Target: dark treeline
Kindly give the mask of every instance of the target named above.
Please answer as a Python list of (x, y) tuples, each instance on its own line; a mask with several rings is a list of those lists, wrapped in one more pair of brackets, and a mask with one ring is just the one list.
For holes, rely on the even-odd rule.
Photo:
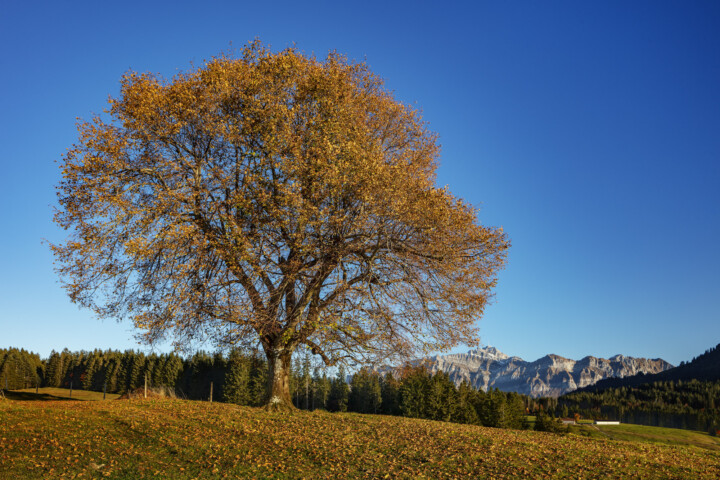
[(233, 381), (237, 383), (237, 379), (231, 370), (247, 366), (250, 391), (244, 404), (257, 405), (262, 403), (265, 385), (265, 362), (257, 355), (232, 352), (227, 356), (220, 352), (212, 353), (200, 351), (189, 357), (183, 358), (174, 353), (164, 354), (147, 354), (131, 350), (123, 351), (101, 350), (73, 352), (64, 349), (61, 353), (52, 352), (45, 364), (42, 386), (72, 388), (122, 394), (134, 391), (144, 386), (146, 377), (149, 387), (169, 389), (182, 398), (200, 400), (209, 398), (212, 383), (214, 400), (224, 400), (226, 396), (232, 395)]
[(525, 419), (526, 412), (534, 408), (539, 408), (539, 403), (528, 397), (512, 392), (503, 392), (496, 389), (488, 392), (477, 390), (466, 383), (456, 386), (445, 373), (439, 372), (432, 374), (423, 367), (407, 366), (391, 374), (381, 375), (370, 370), (362, 369), (354, 375), (350, 381), (347, 404), (347, 410), (362, 413), (376, 413), (487, 426), (503, 428), (528, 428)]
[[(47, 359), (41, 360), (38, 355), (20, 349), (0, 349), (0, 388), (16, 389), (31, 388), (36, 386), (70, 388), (122, 394), (144, 387), (146, 375), (150, 387), (167, 387), (183, 397), (193, 399), (208, 399), (211, 381), (214, 385), (215, 399), (222, 399), (224, 385), (231, 363), (236, 360), (233, 354), (227, 357), (220, 353), (211, 354), (201, 351), (188, 358), (183, 358), (173, 353), (165, 354), (147, 354), (130, 350), (124, 351), (102, 350), (71, 352), (66, 349), (61, 352), (53, 351)], [(264, 392), (264, 363), (249, 355), (242, 357), (249, 359), (250, 364), (258, 366), (252, 372), (255, 397), (262, 396)]]
[(623, 378), (609, 378), (578, 391), (567, 394), (559, 399), (559, 407), (572, 413), (577, 412), (584, 416), (600, 419), (612, 419), (627, 423), (705, 431), (715, 434), (720, 430), (720, 344), (687, 362), (683, 362), (679, 366), (656, 374), (646, 375), (641, 374)]
[[(208, 400), (212, 383), (214, 400), (258, 407), (264, 403), (267, 368), (265, 358), (257, 352), (233, 350), (228, 354), (199, 352), (186, 359), (174, 354), (147, 354), (130, 350), (124, 352), (108, 350), (52, 352), (49, 358), (42, 360), (36, 355), (23, 350), (0, 350), (0, 381), (7, 379), (9, 389), (31, 388), (37, 386), (81, 389), (123, 394), (143, 387), (146, 376), (150, 387), (167, 387), (183, 398)], [(465, 383), (456, 386), (445, 373), (432, 374), (422, 367), (409, 366), (385, 375), (363, 368), (348, 379), (342, 366), (330, 377), (324, 368), (312, 367), (309, 356), (298, 357), (291, 368), (291, 394), (296, 407), (302, 409), (385, 414), (506, 428), (526, 428), (525, 414), (540, 411), (554, 411), (557, 406), (555, 399), (533, 399), (516, 393), (494, 390), (487, 392), (479, 391)]]
[(42, 379), (44, 368), (43, 362), (38, 355), (22, 349), (9, 348), (11, 349), (0, 349), (0, 389), (17, 389), (35, 387)]
[(689, 362), (682, 362), (679, 366), (654, 374), (639, 374), (622, 378), (618, 377), (604, 379), (594, 384), (584, 388), (580, 391), (585, 391), (596, 392), (611, 388), (629, 387), (633, 387), (656, 382), (673, 382), (695, 380), (714, 382), (720, 381), (720, 343), (718, 345), (705, 351), (704, 353), (694, 358)]
[(720, 381), (702, 381), (694, 380), (658, 381), (630, 387), (607, 388), (601, 391), (580, 391), (567, 394), (559, 398), (558, 405), (564, 412), (572, 414), (576, 412), (588, 418), (617, 420), (627, 423), (705, 431), (715, 434), (720, 428)]

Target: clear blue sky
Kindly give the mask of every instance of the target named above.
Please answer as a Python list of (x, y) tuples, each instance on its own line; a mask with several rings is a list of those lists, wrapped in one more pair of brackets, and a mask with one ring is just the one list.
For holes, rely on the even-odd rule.
[(75, 118), (101, 111), (126, 70), (159, 72), (166, 77), (258, 36), (277, 50), (290, 45), (323, 56), (331, 49), (368, 63), (402, 101), (418, 105), (443, 145), (439, 182), (479, 208), (482, 223), (503, 226), (513, 241), (508, 268), (502, 272), (494, 303), (480, 321), (482, 342), (531, 361), (550, 352), (569, 357), (626, 355), (664, 358), (675, 365), (720, 342), (720, 2), (605, 1), (601, 2), (385, 2), (114, 2), (5, 2), (0, 17), (0, 252), (0, 347), (23, 347), (46, 356), (53, 349), (134, 348), (132, 324), (97, 320), (71, 303), (59, 286), (45, 238), (58, 242), (64, 235), (51, 221), (61, 155), (76, 139)]

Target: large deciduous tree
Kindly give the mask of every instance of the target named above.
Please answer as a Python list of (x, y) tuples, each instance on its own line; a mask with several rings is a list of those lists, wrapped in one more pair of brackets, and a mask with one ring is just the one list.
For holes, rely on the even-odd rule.
[(366, 66), (332, 53), (323, 61), (289, 49), (275, 54), (255, 41), (235, 57), (221, 56), (168, 81), (151, 74), (127, 73), (121, 80), (121, 90), (104, 115), (79, 124), (79, 140), (64, 154), (55, 220), (70, 233), (66, 243), (53, 245), (59, 273), (72, 300), (107, 318), (131, 318), (149, 343), (171, 335), (180, 346), (201, 338), (221, 344), (260, 343), (269, 361), (268, 408), (292, 408), (287, 382), (292, 352), (303, 344), (329, 364), (349, 360), (362, 362), (446, 348), (476, 341), (476, 322), (491, 296), (497, 272), (504, 264), (509, 243), (501, 229), (481, 226), (473, 207), (434, 185), (439, 146), (417, 111), (395, 100)]

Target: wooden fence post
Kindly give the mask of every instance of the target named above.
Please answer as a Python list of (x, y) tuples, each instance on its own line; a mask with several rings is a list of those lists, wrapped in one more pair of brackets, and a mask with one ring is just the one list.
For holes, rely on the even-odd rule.
[(72, 379), (70, 382), (70, 388), (69, 397), (72, 398)]
[(213, 400), (213, 383), (211, 380), (210, 385), (210, 395), (209, 400), (211, 404)]
[(145, 373), (144, 382), (144, 398), (147, 399), (147, 373)]

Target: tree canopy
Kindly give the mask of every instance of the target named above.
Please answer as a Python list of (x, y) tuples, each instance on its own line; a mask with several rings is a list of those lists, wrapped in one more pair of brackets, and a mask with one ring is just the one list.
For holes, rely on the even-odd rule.
[(178, 346), (203, 338), (222, 344), (261, 343), (270, 363), (269, 402), (280, 407), (288, 403), (287, 372), (292, 352), (303, 344), (329, 364), (344, 361), (366, 362), (476, 342), (476, 323), (491, 296), (498, 270), (503, 267), (509, 242), (502, 229), (479, 225), (475, 208), (434, 184), (440, 147), (417, 111), (397, 101), (367, 66), (331, 52), (323, 61), (290, 48), (276, 53), (254, 41), (236, 57), (222, 55), (167, 81), (154, 74), (129, 72), (122, 77), (120, 93), (103, 115), (78, 124), (79, 140), (64, 155), (55, 222), (70, 232), (66, 243), (51, 245), (59, 264), (58, 271), (72, 300), (106, 318), (132, 318), (145, 340), (153, 342), (170, 334)]

